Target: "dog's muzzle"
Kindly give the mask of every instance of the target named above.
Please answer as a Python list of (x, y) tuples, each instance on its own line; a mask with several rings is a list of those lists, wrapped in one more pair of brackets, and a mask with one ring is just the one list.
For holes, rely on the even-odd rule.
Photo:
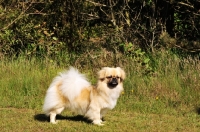
[(112, 79), (108, 84), (109, 87), (113, 88), (117, 86), (118, 84), (117, 78), (112, 78)]

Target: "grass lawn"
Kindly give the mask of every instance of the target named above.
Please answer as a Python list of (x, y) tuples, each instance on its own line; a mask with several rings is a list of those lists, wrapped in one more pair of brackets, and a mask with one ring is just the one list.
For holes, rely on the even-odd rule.
[(106, 116), (106, 124), (103, 126), (96, 126), (89, 123), (83, 118), (80, 116), (73, 115), (66, 111), (61, 115), (57, 116), (58, 121), (59, 120), (58, 124), (50, 124), (47, 117), (43, 114), (42, 114), (41, 110), (29, 109), (5, 108), (0, 108), (0, 115), (2, 118), (0, 122), (1, 131), (13, 131), (18, 132), (25, 131), (29, 132), (42, 131), (46, 132), (57, 131), (86, 131), (90, 132), (97, 131), (128, 131), (167, 131), (165, 132), (172, 131), (178, 131), (185, 132), (183, 131), (194, 132), (200, 130), (200, 116), (195, 113), (178, 114), (178, 113), (174, 115), (170, 114), (160, 114), (144, 113), (132, 111), (125, 111), (117, 109), (109, 112)]
[[(156, 64), (155, 72), (150, 75), (144, 75), (142, 69), (136, 64), (129, 62), (129, 65), (123, 66), (127, 74), (127, 78), (124, 83), (124, 92), (119, 99), (117, 105), (113, 110), (108, 112), (105, 117), (106, 122), (104, 126), (96, 126), (91, 124), (81, 116), (75, 115), (68, 111), (64, 111), (62, 114), (57, 116), (59, 123), (54, 125), (49, 123), (49, 119), (42, 113), (42, 107), (45, 93), (50, 83), (57, 73), (67, 68), (69, 65), (58, 65), (51, 61), (47, 62), (34, 59), (29, 60), (21, 58), (14, 60), (1, 59), (0, 64), (0, 118), (1, 116), (0, 125), (1, 131), (12, 131), (19, 132), (23, 131), (27, 132), (36, 131), (46, 132), (59, 131), (85, 131), (89, 132), (98, 131), (117, 131), (129, 131), (127, 132), (134, 131), (157, 131), (166, 132), (171, 131), (190, 132), (200, 131), (200, 77), (199, 73), (200, 68), (200, 64), (199, 60), (187, 58), (188, 59), (180, 59), (176, 57), (159, 56), (154, 63)], [(95, 83), (95, 74), (92, 69), (85, 68), (80, 70), (88, 76), (92, 83)]]

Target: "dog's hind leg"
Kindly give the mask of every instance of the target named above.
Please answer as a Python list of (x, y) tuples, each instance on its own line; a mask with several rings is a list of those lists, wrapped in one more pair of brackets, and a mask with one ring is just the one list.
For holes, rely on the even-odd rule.
[(51, 112), (50, 115), (50, 123), (54, 124), (58, 123), (56, 121), (56, 113), (55, 112)]
[(56, 115), (61, 113), (64, 109), (64, 107), (60, 107), (62, 108), (59, 108), (55, 110), (50, 112), (50, 123), (55, 124), (57, 123), (56, 119)]

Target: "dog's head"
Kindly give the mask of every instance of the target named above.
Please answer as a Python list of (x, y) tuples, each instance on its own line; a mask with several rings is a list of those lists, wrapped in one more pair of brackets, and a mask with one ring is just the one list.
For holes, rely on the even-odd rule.
[(107, 67), (105, 67), (101, 69), (98, 74), (99, 75), (99, 79), (101, 82), (105, 82), (109, 88), (114, 88), (118, 85), (122, 83), (125, 78), (125, 74), (124, 70), (123, 70), (119, 67), (113, 68)]

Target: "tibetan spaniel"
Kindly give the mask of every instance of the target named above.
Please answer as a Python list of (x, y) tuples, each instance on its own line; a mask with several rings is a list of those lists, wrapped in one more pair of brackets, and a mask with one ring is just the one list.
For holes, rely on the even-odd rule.
[(103, 125), (102, 119), (106, 112), (114, 108), (120, 95), (123, 90), (123, 82), (125, 78), (125, 74), (124, 70), (119, 67), (114, 68), (106, 67), (102, 68), (98, 73), (98, 81), (96, 86), (92, 86), (88, 81), (84, 74), (80, 74), (78, 70), (71, 67), (68, 71), (61, 73), (56, 77), (54, 78), (47, 91), (46, 94), (43, 107), (43, 110), (47, 116), (50, 116), (50, 122), (54, 124), (56, 123), (56, 115), (61, 113), (64, 109), (68, 109), (78, 114), (82, 115), (88, 119), (92, 121), (93, 124), (99, 125)]

